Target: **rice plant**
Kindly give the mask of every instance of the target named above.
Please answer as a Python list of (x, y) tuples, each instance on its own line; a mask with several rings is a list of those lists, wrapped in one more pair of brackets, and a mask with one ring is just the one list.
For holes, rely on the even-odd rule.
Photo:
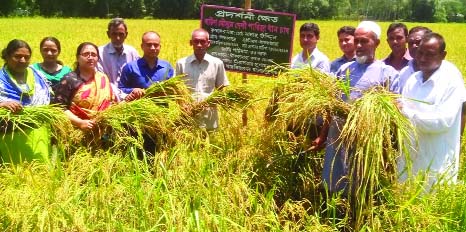
[(389, 189), (392, 183), (397, 180), (396, 160), (404, 153), (409, 158), (408, 147), (413, 139), (414, 128), (407, 118), (400, 112), (396, 105), (396, 101), (399, 96), (389, 92), (381, 87), (376, 87), (369, 90), (359, 99), (355, 101), (349, 113), (345, 124), (341, 132), (341, 145), (348, 153), (348, 161), (350, 165), (349, 177), (350, 204), (352, 208), (355, 225), (355, 230), (361, 229), (366, 219), (371, 220), (373, 215), (374, 200), (383, 203), (386, 199), (391, 197)]

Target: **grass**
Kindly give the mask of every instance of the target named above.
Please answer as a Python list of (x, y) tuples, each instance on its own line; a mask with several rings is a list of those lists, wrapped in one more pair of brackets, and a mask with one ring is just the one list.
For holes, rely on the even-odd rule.
[[(15, 165), (3, 165), (0, 169), (0, 228), (4, 231), (200, 231), (336, 231), (349, 225), (347, 219), (340, 221), (335, 216), (340, 206), (347, 203), (338, 198), (330, 199), (325, 206), (319, 189), (323, 153), (305, 153), (298, 142), (290, 141), (286, 132), (270, 125), (264, 121), (264, 113), (273, 90), (282, 80), (249, 75), (247, 88), (253, 95), (247, 109), (248, 125), (243, 127), (241, 111), (221, 111), (220, 130), (209, 134), (186, 127), (173, 128), (162, 123), (173, 118), (162, 109), (151, 111), (147, 98), (134, 104), (141, 104), (135, 108), (154, 114), (153, 125), (165, 126), (174, 133), (174, 145), (165, 147), (154, 155), (144, 154), (145, 159), (140, 159), (139, 141), (122, 140), (120, 144), (126, 149), (100, 150), (90, 150), (88, 143), (79, 144), (68, 152), (65, 160), (61, 162), (40, 163), (34, 162)], [(392, 187), (392, 196), (385, 199), (383, 204), (372, 205), (371, 211), (372, 219), (361, 226), (362, 231), (464, 231), (466, 226), (465, 185), (440, 186), (435, 191), (427, 193), (421, 191), (422, 183), (414, 182)], [(99, 45), (109, 42), (105, 33), (108, 20), (98, 19), (84, 19), (2, 18), (0, 22), (1, 37), (0, 45), (3, 49), (12, 38), (20, 38), (29, 42), (33, 49), (33, 61), (39, 61), (38, 45), (43, 36), (56, 35), (62, 42), (61, 59), (67, 64), (73, 64), (76, 46), (82, 41), (92, 41)], [(199, 22), (194, 20), (133, 20), (128, 21), (129, 35), (126, 42), (139, 49), (140, 37), (144, 31), (155, 30), (162, 35), (162, 48), (160, 57), (174, 64), (177, 59), (193, 53), (188, 43), (191, 30), (199, 26)], [(447, 36), (448, 59), (457, 65), (464, 74), (466, 68), (463, 53), (465, 49), (463, 24), (423, 24)], [(336, 32), (339, 27), (345, 25), (357, 25), (357, 22), (330, 21), (317, 21), (322, 30), (318, 47), (332, 59), (341, 55), (337, 47)], [(236, 73), (227, 73), (233, 87), (243, 87), (241, 75)], [(381, 58), (388, 54), (388, 46), (383, 40), (377, 51), (377, 57)], [(129, 116), (135, 112), (129, 111), (111, 118), (113, 127), (121, 124), (119, 118)], [(299, 51), (299, 41), (295, 32), (294, 54)], [(465, 180), (464, 169), (462, 164), (461, 180)], [(389, 22), (382, 22), (382, 29), (387, 28)], [(309, 96), (296, 94), (293, 98)], [(465, 148), (463, 138), (462, 155)], [(298, 21), (298, 26), (305, 21)], [(408, 23), (409, 27), (417, 24)]]

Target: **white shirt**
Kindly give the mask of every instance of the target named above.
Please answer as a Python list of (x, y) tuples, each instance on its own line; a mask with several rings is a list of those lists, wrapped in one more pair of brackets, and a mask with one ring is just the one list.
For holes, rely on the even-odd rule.
[[(449, 62), (444, 60), (438, 70), (436, 70), (428, 80), (423, 83), (423, 76), (422, 72), (416, 72), (408, 78), (402, 92), (402, 112), (412, 123), (416, 130), (418, 141), (410, 150), (410, 157), (412, 161), (412, 168), (411, 172), (415, 175), (423, 171), (427, 171), (429, 184), (433, 184), (437, 181), (455, 183), (459, 168), (460, 133), (462, 104), (466, 101), (466, 92), (463, 79), (461, 73), (454, 65)], [(404, 159), (400, 159), (398, 170), (401, 172), (405, 167)], [(406, 173), (400, 177), (400, 181), (406, 179)]]
[(311, 54), (308, 59), (303, 59), (303, 51), (293, 57), (291, 64), (291, 68), (295, 69), (296, 68), (302, 68), (309, 65), (313, 68), (320, 70), (327, 73), (330, 73), (330, 62), (328, 57), (323, 53), (319, 51), (317, 47), (316, 47)]
[(414, 73), (415, 73), (414, 66), (414, 60), (410, 60), (407, 66), (400, 70), (399, 75), (399, 84), (398, 82), (399, 93), (402, 93), (403, 88), (408, 78)]
[[(186, 74), (186, 83), (192, 92), (193, 98), (197, 101), (205, 100), (217, 88), (224, 86), (228, 86), (229, 84), (223, 62), (219, 59), (208, 54), (205, 54), (204, 59), (199, 62), (194, 55), (183, 58), (177, 61), (175, 75)], [(210, 130), (218, 127), (218, 113), (216, 107), (211, 107), (198, 115), (198, 122), (200, 126)]]

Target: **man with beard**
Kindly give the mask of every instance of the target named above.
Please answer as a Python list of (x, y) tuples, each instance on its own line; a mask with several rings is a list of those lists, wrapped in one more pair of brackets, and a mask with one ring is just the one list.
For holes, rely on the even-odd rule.
[[(375, 86), (385, 86), (393, 91), (397, 89), (396, 81), (398, 78), (398, 72), (392, 67), (383, 63), (382, 61), (375, 59), (375, 53), (380, 41), (380, 37), (381, 29), (377, 23), (370, 21), (362, 21), (355, 30), (354, 39), (354, 43), (356, 47), (356, 60), (342, 65), (336, 73), (337, 78), (348, 81), (351, 88), (349, 96), (342, 96), (343, 100), (351, 102), (362, 96), (362, 92)], [(335, 116), (331, 120), (321, 131), (320, 138), (327, 138), (327, 143), (324, 160), (324, 164), (322, 177), (330, 196), (343, 190), (344, 195), (348, 194), (347, 190), (349, 170), (347, 159), (352, 156), (340, 146), (339, 136), (345, 123), (345, 118)]]
[(127, 26), (122, 18), (114, 18), (109, 22), (108, 26), (107, 35), (111, 42), (103, 46), (99, 46), (100, 60), (99, 58), (98, 70), (106, 74), (109, 79), (116, 96), (121, 99), (121, 93), (118, 88), (118, 82), (120, 78), (121, 74), (122, 67), (127, 63), (138, 59), (139, 57), (138, 53), (134, 47), (124, 44), (124, 42), (128, 34), (127, 30)]

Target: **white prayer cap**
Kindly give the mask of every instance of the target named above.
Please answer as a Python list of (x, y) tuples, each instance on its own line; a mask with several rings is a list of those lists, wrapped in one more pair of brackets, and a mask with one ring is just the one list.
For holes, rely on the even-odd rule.
[(380, 39), (381, 31), (381, 30), (380, 26), (376, 23), (372, 21), (364, 21), (360, 22), (356, 29), (361, 28), (367, 29), (371, 31), (376, 35), (377, 39)]

